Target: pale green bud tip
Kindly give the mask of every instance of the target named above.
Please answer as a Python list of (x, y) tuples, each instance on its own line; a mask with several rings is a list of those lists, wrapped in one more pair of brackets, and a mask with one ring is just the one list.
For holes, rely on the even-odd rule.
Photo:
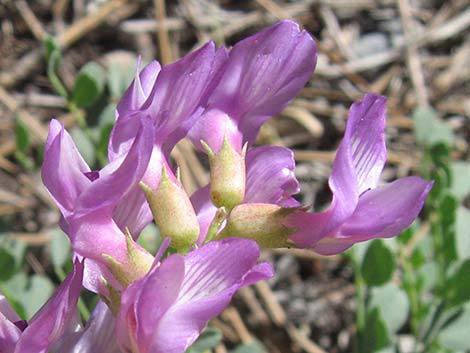
[(222, 207), (217, 210), (215, 215), (210, 225), (205, 239), (205, 243), (206, 243), (212, 240), (219, 231), (221, 228), (223, 223), (227, 216), (227, 210), (223, 207)]
[(227, 138), (224, 138), (223, 144), (219, 152), (215, 154), (208, 153), (210, 163), (211, 189), (210, 194), (212, 202), (218, 207), (225, 207), (230, 210), (243, 201), (245, 194), (246, 181), (245, 158), (245, 154), (246, 148), (239, 152), (231, 145)]
[(294, 230), (283, 225), (283, 220), (290, 214), (296, 210), (296, 208), (283, 208), (277, 205), (269, 204), (254, 203), (252, 204), (242, 204), (234, 208), (231, 213), (226, 226), (217, 238), (234, 237), (241, 237), (255, 240), (263, 248), (273, 248), (286, 247), (290, 246), (288, 241), (288, 237), (293, 234)]
[(197, 241), (199, 234), (199, 224), (195, 212), (191, 203), (189, 197), (176, 178), (172, 178), (164, 166), (162, 172), (162, 176), (158, 188), (154, 190), (141, 182), (141, 186), (145, 193), (154, 217), (155, 221), (158, 226), (163, 237), (167, 238), (171, 238), (171, 246), (179, 252), (186, 252)]

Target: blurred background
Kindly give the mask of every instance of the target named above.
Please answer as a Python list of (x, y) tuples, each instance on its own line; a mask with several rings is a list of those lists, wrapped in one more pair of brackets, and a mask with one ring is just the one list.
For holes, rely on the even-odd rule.
[[(349, 106), (367, 92), (380, 93), (388, 97), (387, 139), (388, 162), (383, 175), (383, 182), (409, 175), (418, 175), (436, 182), (420, 220), (398, 238), (357, 245), (343, 256), (321, 257), (304, 250), (264, 250), (262, 257), (275, 263), (277, 274), (272, 280), (241, 290), (229, 308), (214, 322), (190, 352), (282, 353), (463, 352), (470, 351), (470, 209), (470, 4), (465, 0), (357, 0), (219, 0), (137, 1), (115, 0), (0, 0), (0, 289), (25, 319), (31, 318), (70, 269), (70, 245), (58, 227), (59, 213), (40, 180), (40, 169), (49, 120), (54, 116), (67, 126), (86, 161), (97, 170), (106, 163), (107, 142), (113, 122), (115, 105), (134, 76), (137, 54), (146, 62), (156, 59), (166, 65), (210, 40), (227, 47), (281, 19), (294, 19), (317, 39), (319, 54), (317, 69), (309, 83), (281, 114), (265, 124), (256, 143), (281, 145), (294, 150), (297, 164), (296, 174), (302, 185), (301, 200), (318, 211), (328, 205), (331, 197), (327, 183), (335, 150), (342, 136)], [(208, 182), (207, 163), (187, 141), (181, 141), (172, 156), (181, 169), (183, 182), (189, 193)], [(159, 239), (157, 227), (149, 226), (139, 240), (149, 250), (156, 249)], [(86, 318), (96, 301), (85, 292), (80, 303), (81, 316)]]

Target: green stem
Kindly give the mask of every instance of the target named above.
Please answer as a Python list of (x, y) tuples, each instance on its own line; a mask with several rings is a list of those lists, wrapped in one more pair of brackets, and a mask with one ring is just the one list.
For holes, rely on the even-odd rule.
[(356, 297), (356, 325), (357, 329), (355, 349), (355, 353), (360, 353), (360, 341), (365, 327), (366, 319), (366, 285), (361, 273), (360, 269), (360, 265), (357, 261), (353, 249), (351, 249), (351, 255), (350, 257), (354, 272), (355, 279)]

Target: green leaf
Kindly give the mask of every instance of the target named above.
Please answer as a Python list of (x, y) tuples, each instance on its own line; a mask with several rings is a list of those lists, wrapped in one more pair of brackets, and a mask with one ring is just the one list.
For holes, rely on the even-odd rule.
[(410, 307), (407, 295), (404, 291), (391, 282), (383, 287), (375, 288), (371, 292), (371, 299), (368, 306), (372, 308), (376, 307), (380, 310), (382, 317), (387, 325), (390, 334), (396, 333), (405, 324), (408, 317)]
[(94, 145), (90, 138), (82, 129), (78, 128), (74, 128), (69, 131), (79, 151), (87, 163), (91, 166), (95, 163), (96, 158), (95, 149)]
[(390, 343), (390, 338), (388, 332), (387, 326), (381, 315), (379, 308), (375, 308), (367, 313), (366, 321), (364, 329), (359, 336), (359, 344), (361, 353), (374, 353), (383, 349), (387, 347)]
[(265, 353), (266, 351), (265, 347), (259, 342), (258, 341), (254, 341), (254, 342), (247, 344), (243, 344), (238, 346), (233, 350), (230, 351), (230, 353)]
[(10, 304), (17, 313), (23, 320), (28, 318), (25, 311), (23, 304), (22, 304), (20, 295), (17, 293), (23, 293), (26, 287), (28, 282), (28, 278), (24, 272), (18, 272), (6, 282), (2, 283), (1, 290), (7, 299)]
[(11, 278), (15, 273), (15, 259), (13, 255), (6, 249), (2, 247), (1, 249), (0, 247), (0, 269), (1, 267), (0, 275), (0, 279), (1, 281), (5, 281)]
[(20, 301), (25, 310), (27, 318), (30, 318), (45, 304), (52, 294), (54, 290), (54, 286), (48, 277), (38, 275), (31, 276), (29, 281), (28, 286), (24, 292), (20, 296)]
[(362, 275), (366, 283), (370, 286), (381, 286), (390, 280), (394, 270), (395, 266), (393, 255), (389, 248), (384, 243), (381, 239), (376, 239), (371, 243), (366, 252), (362, 263), (361, 270)]
[(116, 109), (116, 105), (111, 103), (112, 104), (109, 104), (103, 109), (98, 118), (98, 126), (102, 127), (107, 126), (110, 124), (114, 125), (116, 116), (115, 115)]
[(49, 36), (43, 41), (43, 44), (45, 52), (46, 60), (49, 61), (54, 52), (59, 52), (60, 54), (60, 48), (58, 44), (54, 39), (53, 37)]
[(470, 258), (470, 211), (464, 207), (460, 206), (457, 210), (456, 231), (456, 239), (455, 237), (457, 252), (459, 259), (464, 260)]
[(115, 99), (119, 99), (133, 80), (136, 73), (136, 59), (130, 60), (114, 60), (110, 63), (108, 73), (108, 85), (111, 96)]
[(103, 125), (99, 131), (100, 134), (98, 138), (98, 145), (96, 150), (99, 161), (102, 166), (106, 165), (108, 160), (107, 156), (108, 154), (108, 144), (110, 135), (113, 127), (113, 123), (108, 123), (107, 125)]
[(442, 231), (442, 241), (441, 239), (442, 249), (439, 250), (442, 251), (447, 264), (449, 264), (457, 258), (457, 251), (455, 243), (456, 217), (456, 212), (458, 205), (458, 201), (452, 194), (446, 193), (441, 200), (439, 207), (439, 213), (440, 227)]
[(222, 339), (222, 335), (220, 331), (216, 328), (208, 327), (202, 333), (194, 344), (187, 349), (186, 353), (203, 353), (215, 347)]
[(470, 350), (470, 337), (469, 333), (470, 323), (470, 306), (467, 306), (460, 316), (455, 320), (445, 327), (440, 333), (438, 337), (441, 344), (446, 348), (452, 351), (463, 350), (463, 351)]
[(449, 126), (438, 118), (436, 111), (432, 107), (426, 106), (420, 106), (415, 109), (412, 114), (412, 118), (414, 122), (416, 138), (418, 142), (427, 145), (432, 145), (441, 142), (451, 145), (453, 142), (453, 133)]
[(446, 287), (446, 296), (449, 302), (449, 306), (457, 306), (462, 304), (467, 301), (470, 301), (470, 282), (469, 278), (470, 270), (470, 259), (466, 259), (458, 268), (454, 274), (450, 278)]
[(461, 200), (470, 194), (470, 163), (461, 161), (456, 161), (451, 164), (451, 169), (453, 178), (452, 179), (451, 192)]
[(15, 134), (16, 146), (18, 150), (24, 153), (26, 153), (29, 148), (30, 144), (30, 137), (29, 133), (28, 128), (24, 122), (19, 118), (15, 118)]
[(101, 66), (94, 62), (88, 63), (81, 69), (76, 78), (72, 93), (71, 100), (75, 103), (77, 107), (83, 108), (88, 107), (97, 101), (97, 100), (102, 94), (105, 82), (106, 75)]
[(53, 264), (58, 267), (62, 267), (70, 257), (71, 251), (70, 241), (63, 231), (57, 229), (52, 233), (51, 246), (51, 255)]
[(422, 291), (428, 292), (435, 288), (438, 283), (439, 275), (439, 266), (437, 262), (428, 262), (421, 267), (418, 272), (418, 275), (420, 279), (421, 284), (420, 289)]
[(43, 42), (47, 64), (47, 73), (49, 80), (54, 88), (58, 94), (67, 99), (68, 95), (67, 91), (65, 87), (62, 83), (60, 79), (57, 75), (57, 71), (62, 61), (62, 57), (59, 45), (56, 43), (52, 37), (47, 37)]

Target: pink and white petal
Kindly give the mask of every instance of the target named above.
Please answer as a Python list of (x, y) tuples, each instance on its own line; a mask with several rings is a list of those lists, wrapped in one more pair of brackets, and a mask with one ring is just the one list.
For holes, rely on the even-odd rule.
[(180, 289), (178, 299), (170, 309), (162, 317), (153, 338), (153, 343), (149, 352), (156, 353), (181, 353), (196, 340), (202, 330), (206, 326), (208, 321), (219, 314), (227, 306), (235, 292), (242, 287), (256, 281), (265, 279), (273, 276), (272, 267), (268, 264), (256, 264), (259, 254), (259, 248), (253, 240), (229, 238), (224, 240), (212, 242), (200, 248), (189, 253), (185, 258), (185, 270), (184, 279)]
[(50, 123), (49, 132), (45, 147), (44, 156), (44, 160), (41, 171), (43, 182), (58, 206), (63, 216), (67, 218), (74, 209), (75, 203), (79, 196), (92, 182), (83, 174), (90, 171), (90, 169), (79, 153), (71, 137), (65, 130), (61, 123), (54, 119)]
[(413, 176), (399, 179), (391, 183), (376, 188), (366, 192), (360, 197), (358, 205), (354, 213), (341, 228), (341, 235), (350, 237), (356, 241), (361, 241), (379, 237), (391, 237), (400, 233), (408, 227), (417, 217), (422, 209), (427, 196), (433, 185), (433, 182), (428, 182), (418, 177)]
[(75, 260), (73, 270), (56, 290), (54, 294), (48, 301), (32, 318), (29, 325), (20, 336), (14, 353), (47, 353), (52, 346), (61, 338), (62, 334), (68, 330), (70, 325), (75, 323), (74, 317), (75, 315), (77, 302), (80, 294), (83, 274), (83, 264)]
[(246, 164), (247, 174), (245, 198), (244, 202), (249, 203), (266, 203), (275, 204), (286, 207), (296, 207), (301, 204), (291, 196), (300, 191), (300, 186), (294, 174), (295, 166), (295, 162), (293, 152), (287, 148), (274, 146), (264, 146), (262, 147), (256, 147), (249, 150), (246, 157)]
[(357, 181), (358, 193), (361, 194), (366, 190), (375, 188), (379, 181), (382, 170), (386, 161), (385, 131), (386, 98), (375, 94), (366, 94), (362, 100), (353, 104), (350, 109), (345, 136), (342, 143), (347, 150), (348, 155), (351, 159), (355, 175)]
[(137, 345), (140, 352), (148, 352), (153, 340), (154, 333), (159, 322), (164, 314), (173, 305), (177, 298), (180, 287), (184, 277), (184, 260), (180, 255), (174, 254), (160, 264), (156, 263), (147, 275), (131, 284), (123, 293), (121, 305), (117, 318), (117, 335), (120, 346), (125, 350), (133, 347)]
[(385, 97), (373, 94), (366, 94), (362, 101), (354, 103), (351, 107), (344, 137), (338, 149), (329, 180), (329, 185), (333, 195), (333, 203), (327, 211), (330, 215), (330, 220), (323, 232), (324, 236), (330, 234), (351, 216), (356, 208), (359, 197), (363, 192), (376, 186), (386, 160), (386, 151), (384, 134), (386, 101)]
[(185, 277), (179, 293), (178, 304), (187, 303), (219, 293), (236, 284), (243, 283), (243, 279), (246, 274), (250, 272), (255, 265), (259, 257), (259, 248), (255, 241), (238, 238), (228, 238), (223, 240), (211, 242), (200, 248), (193, 251), (186, 255), (185, 260)]
[(209, 228), (211, 223), (215, 216), (217, 211), (217, 207), (213, 204), (210, 198), (210, 185), (205, 185), (207, 186), (201, 188), (191, 195), (190, 199), (196, 213), (200, 228), (200, 233), (197, 242), (198, 245), (202, 245), (206, 237)]

